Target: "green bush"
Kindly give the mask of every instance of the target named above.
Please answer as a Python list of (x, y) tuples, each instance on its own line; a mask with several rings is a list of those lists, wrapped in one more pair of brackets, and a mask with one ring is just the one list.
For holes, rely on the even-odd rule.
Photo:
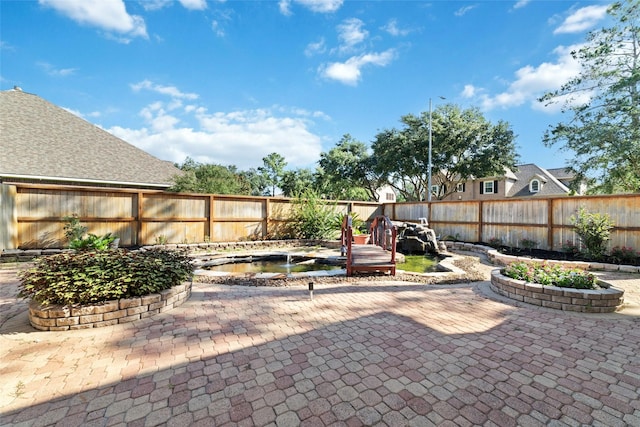
[(585, 247), (588, 255), (594, 259), (598, 260), (604, 256), (606, 248), (606, 243), (609, 239), (611, 230), (614, 226), (612, 221), (607, 214), (589, 213), (584, 207), (580, 207), (576, 215), (571, 216), (571, 221), (574, 227), (576, 233)]
[(145, 295), (173, 287), (190, 278), (193, 272), (193, 266), (185, 253), (160, 249), (143, 252), (134, 252), (123, 250), (70, 252), (39, 258), (32, 269), (23, 271), (20, 275), (21, 280), (19, 297), (30, 298), (34, 301), (44, 305), (55, 304), (68, 305), (97, 303), (115, 299), (126, 298)]
[(514, 279), (523, 280), (527, 282), (541, 284), (547, 286), (554, 286), (581, 289), (595, 289), (597, 285), (597, 278), (592, 274), (576, 268), (570, 269), (560, 265), (540, 264), (520, 262), (515, 262), (504, 268), (502, 272), (504, 275)]
[(290, 225), (292, 237), (303, 239), (323, 239), (332, 237), (336, 215), (336, 204), (322, 199), (316, 192), (309, 190), (293, 200), (292, 213), (290, 220)]
[(617, 246), (611, 249), (611, 256), (615, 262), (620, 263), (618, 264), (625, 263), (629, 263), (634, 262), (636, 258), (640, 257), (640, 252), (636, 252), (633, 248), (629, 247), (621, 246), (623, 247)]
[(108, 233), (103, 236), (98, 236), (91, 233), (84, 237), (88, 230), (88, 227), (81, 225), (80, 221), (77, 214), (65, 217), (65, 226), (63, 227), (66, 237), (69, 241), (69, 248), (79, 251), (93, 250), (98, 251), (103, 251), (109, 249), (110, 245), (117, 237), (109, 233)]

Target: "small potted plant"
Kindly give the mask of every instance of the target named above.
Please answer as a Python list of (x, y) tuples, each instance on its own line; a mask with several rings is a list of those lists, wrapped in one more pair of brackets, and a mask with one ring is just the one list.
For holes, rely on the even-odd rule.
[(353, 242), (356, 244), (366, 244), (369, 242), (370, 236), (367, 232), (366, 223), (362, 221), (357, 227), (354, 223), (353, 232)]

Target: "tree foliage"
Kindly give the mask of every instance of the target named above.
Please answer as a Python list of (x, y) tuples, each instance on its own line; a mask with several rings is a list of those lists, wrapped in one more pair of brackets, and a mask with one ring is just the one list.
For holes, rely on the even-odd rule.
[(188, 157), (182, 165), (175, 165), (185, 173), (174, 177), (174, 184), (169, 191), (182, 192), (226, 194), (232, 194), (247, 195), (251, 194), (251, 186), (248, 180), (243, 177), (237, 170), (235, 166), (225, 166), (213, 164), (201, 164)]
[(321, 172), (319, 176), (319, 185), (326, 197), (334, 199), (357, 200), (368, 200), (377, 201), (378, 197), (376, 191), (384, 182), (380, 175), (375, 173), (373, 166), (373, 160), (365, 144), (356, 140), (350, 134), (345, 134), (332, 150), (322, 153), (319, 162)]
[(583, 180), (597, 183), (596, 191), (608, 193), (640, 191), (640, 0), (613, 3), (608, 10), (609, 15), (616, 21), (614, 26), (590, 32), (585, 45), (571, 54), (583, 66), (580, 74), (555, 91), (545, 94), (539, 101), (547, 103), (563, 103), (562, 112), (572, 112), (572, 117), (566, 122), (551, 126), (544, 135), (544, 143), (548, 146), (562, 144), (562, 149), (576, 153), (569, 167), (576, 175), (576, 184)]
[(280, 186), (283, 173), (287, 163), (284, 157), (277, 153), (274, 152), (263, 158), (263, 166), (258, 168), (259, 173), (263, 176), (264, 181), (271, 190), (269, 195), (275, 196), (276, 188)]
[(304, 168), (290, 171), (284, 171), (281, 179), (280, 188), (282, 189), (284, 197), (295, 197), (310, 189), (314, 189), (316, 185), (316, 178), (313, 172), (309, 169)]
[[(438, 185), (438, 192), (434, 197), (442, 199), (455, 191), (457, 184), (472, 178), (504, 174), (506, 168), (513, 168), (517, 160), (513, 133), (508, 123), (500, 121), (495, 125), (487, 121), (479, 110), (475, 108), (463, 110), (452, 104), (438, 106), (432, 113), (432, 185)], [(390, 184), (407, 200), (424, 200), (427, 194), (429, 153), (428, 144), (429, 122), (429, 113), (422, 113), (419, 117), (411, 114), (401, 117), (404, 126), (400, 129), (384, 130), (377, 135), (373, 145), (376, 170), (386, 175)]]

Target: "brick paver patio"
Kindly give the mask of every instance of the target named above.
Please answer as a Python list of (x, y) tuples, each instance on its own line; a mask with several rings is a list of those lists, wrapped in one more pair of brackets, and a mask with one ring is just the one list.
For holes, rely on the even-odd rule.
[[(0, 270), (0, 424), (15, 426), (127, 426), (268, 425), (282, 426), (367, 425), (466, 426), (470, 425), (519, 426), (640, 425), (640, 318), (634, 305), (620, 313), (604, 315), (575, 314), (514, 304), (495, 297), (485, 282), (460, 285), (426, 285), (396, 281), (317, 285), (312, 302), (305, 287), (257, 288), (194, 283), (192, 298), (176, 310), (129, 324), (68, 332), (39, 332), (29, 327), (24, 302), (14, 299), (17, 286), (14, 270)], [(616, 277), (636, 295), (640, 285), (637, 277)]]

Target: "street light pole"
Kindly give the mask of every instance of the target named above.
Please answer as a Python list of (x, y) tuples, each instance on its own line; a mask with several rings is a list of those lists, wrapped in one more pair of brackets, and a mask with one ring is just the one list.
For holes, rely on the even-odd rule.
[(427, 197), (428, 195), (427, 201), (431, 203), (432, 196), (432, 192), (431, 188), (432, 184), (432, 128), (432, 100), (433, 99), (429, 98), (429, 124), (428, 147), (428, 172)]

